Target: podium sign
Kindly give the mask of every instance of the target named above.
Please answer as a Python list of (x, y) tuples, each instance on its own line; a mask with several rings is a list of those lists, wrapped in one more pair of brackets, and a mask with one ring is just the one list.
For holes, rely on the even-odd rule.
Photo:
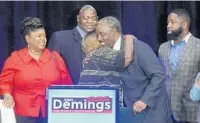
[(112, 87), (90, 86), (52, 86), (47, 89), (48, 118), (48, 123), (118, 123), (118, 116), (117, 116), (119, 111), (118, 98), (118, 93), (117, 89)]

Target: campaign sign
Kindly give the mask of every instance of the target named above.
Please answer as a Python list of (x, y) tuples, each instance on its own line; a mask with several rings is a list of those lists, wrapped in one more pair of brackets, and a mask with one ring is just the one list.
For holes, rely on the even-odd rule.
[(104, 87), (100, 86), (52, 86), (47, 89), (48, 118), (48, 123), (118, 123), (118, 113), (119, 109), (118, 100), (118, 93), (117, 88), (105, 86)]

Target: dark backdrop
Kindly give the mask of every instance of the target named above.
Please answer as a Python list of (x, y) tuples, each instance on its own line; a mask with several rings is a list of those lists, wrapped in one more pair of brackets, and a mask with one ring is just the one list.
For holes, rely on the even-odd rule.
[(176, 1), (167, 1), (169, 2), (161, 1), (162, 2), (156, 1), (157, 2), (149, 1), (128, 1), (124, 2), (120, 1), (88, 1), (90, 2), (82, 1), (61, 1), (57, 2), (51, 1), (25, 1), (27, 2), (19, 1), (9, 1), (5, 2), (1, 1), (0, 4), (0, 50), (1, 48), (0, 57), (0, 71), (2, 67), (5, 60), (10, 54), (14, 50), (24, 47), (26, 44), (19, 32), (19, 25), (20, 21), (24, 19), (24, 17), (29, 16), (36, 16), (42, 19), (44, 22), (47, 34), (47, 38), (49, 39), (50, 35), (55, 31), (67, 29), (71, 29), (76, 26), (76, 16), (80, 8), (81, 7), (86, 4), (89, 4), (95, 7), (98, 13), (99, 18), (105, 17), (110, 15), (118, 18), (122, 24), (124, 34), (133, 34), (139, 39), (149, 44), (157, 54), (157, 50), (160, 44), (166, 41), (166, 28), (167, 16), (172, 9), (179, 8), (184, 8), (188, 11), (191, 16), (192, 20), (191, 27), (191, 31), (195, 36), (200, 37), (200, 24), (196, 22), (200, 21), (200, 17), (197, 13), (200, 8), (200, 2), (192, 1), (184, 1), (180, 2)]

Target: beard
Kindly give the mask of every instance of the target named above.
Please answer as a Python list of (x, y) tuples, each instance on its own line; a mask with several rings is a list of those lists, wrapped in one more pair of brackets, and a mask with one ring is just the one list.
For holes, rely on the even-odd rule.
[(168, 30), (167, 39), (170, 40), (177, 40), (182, 33), (183, 31), (182, 27), (180, 27), (176, 30), (172, 31), (169, 32)]

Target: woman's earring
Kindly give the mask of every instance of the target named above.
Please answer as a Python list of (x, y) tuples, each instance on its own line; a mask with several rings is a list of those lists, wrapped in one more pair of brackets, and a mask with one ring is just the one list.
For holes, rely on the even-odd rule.
[(29, 42), (27, 46), (29, 50), (29, 47), (30, 49)]

